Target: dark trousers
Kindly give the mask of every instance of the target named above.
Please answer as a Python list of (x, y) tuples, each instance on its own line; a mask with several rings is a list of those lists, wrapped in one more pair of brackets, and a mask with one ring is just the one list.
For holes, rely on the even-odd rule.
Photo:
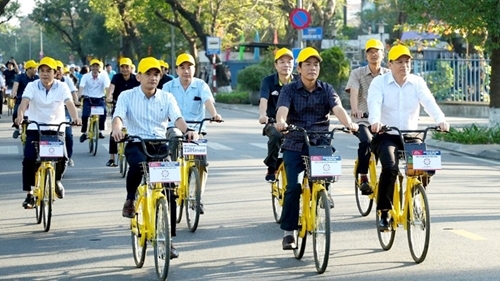
[[(70, 126), (66, 126), (65, 133), (65, 144), (68, 158), (71, 158), (73, 153), (73, 138), (72, 127)], [(65, 111), (67, 120), (71, 120), (71, 117), (66, 107)]]
[(99, 118), (99, 130), (104, 130), (105, 126), (106, 117), (107, 111), (104, 100), (101, 98), (85, 98), (83, 103), (82, 112), (82, 126), (81, 131), (82, 133), (86, 133), (89, 121), (89, 118), (91, 114), (91, 107), (93, 106), (97, 106), (104, 107), (104, 115), (100, 115)]
[(370, 147), (373, 136), (371, 132), (369, 127), (364, 125), (359, 125), (359, 129), (356, 135), (359, 139), (358, 154), (358, 162), (357, 173), (362, 174), (367, 174), (368, 170), (369, 162), (371, 154), (371, 150)]
[(264, 129), (264, 134), (269, 138), (267, 143), (268, 147), (268, 153), (267, 157), (263, 161), (268, 168), (269, 172), (272, 173), (276, 171), (278, 167), (277, 167), (279, 151), (280, 150), (281, 142), (283, 134), (277, 130), (273, 125), (267, 125)]
[(118, 146), (113, 137), (110, 137), (109, 142), (109, 154), (117, 154), (118, 152)]
[[(128, 143), (125, 148), (125, 154), (129, 167), (126, 180), (127, 199), (135, 200), (135, 195), (138, 187), (141, 183), (143, 174), (143, 171), (141, 162), (147, 161), (147, 157), (144, 153), (141, 143)], [(176, 236), (176, 198), (173, 189), (168, 189), (167, 197), (169, 201), (170, 220), (171, 230), (171, 236)], [(167, 145), (156, 146), (148, 145), (147, 147), (149, 154), (162, 154), (166, 152), (168, 148)]]
[(287, 180), (287, 185), (284, 197), (284, 202), (282, 214), (281, 227), (282, 230), (291, 231), (298, 229), (299, 207), (299, 204), (301, 192), (301, 186), (302, 182), (299, 182), (298, 175), (306, 168), (301, 156), (307, 154), (307, 147), (305, 144), (302, 152), (286, 150), (283, 151), (283, 158)]
[[(35, 175), (39, 165), (36, 160), (37, 158), (37, 150), (33, 141), (39, 142), (39, 136), (38, 131), (32, 130), (28, 130), (27, 135), (24, 153), (23, 166), (22, 172), (23, 184), (23, 191), (31, 191), (31, 186), (35, 186)], [(64, 172), (66, 168), (67, 162), (67, 158), (63, 157), (58, 161), (56, 163), (55, 171), (56, 181), (61, 179)], [(55, 132), (51, 131), (46, 132), (42, 131), (42, 134), (47, 135), (55, 135)], [(59, 140), (64, 140), (64, 136), (58, 136)]]
[(17, 118), (18, 109), (21, 103), (21, 99), (16, 99), (15, 105), (13, 109), (13, 113), (12, 118), (13, 123), (12, 127), (18, 129), (19, 129), (19, 124), (18, 126), (15, 122), (16, 117)]

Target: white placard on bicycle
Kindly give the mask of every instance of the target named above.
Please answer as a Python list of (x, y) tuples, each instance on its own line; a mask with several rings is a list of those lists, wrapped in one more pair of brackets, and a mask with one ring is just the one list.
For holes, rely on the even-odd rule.
[(441, 163), (441, 151), (432, 151), (414, 150), (413, 152), (412, 150), (413, 165), (413, 169), (416, 170), (439, 170), (442, 168)]
[(12, 93), (12, 89), (7, 89), (6, 91), (6, 95), (11, 95)]
[(310, 156), (311, 162), (311, 177), (319, 177), (340, 176), (342, 173), (341, 156)]
[(207, 139), (201, 139), (196, 142), (198, 143), (183, 143), (183, 154), (184, 156), (191, 155), (207, 155), (208, 150), (207, 145)]
[(40, 150), (39, 151), (40, 157), (45, 158), (59, 158), (64, 157), (64, 143), (61, 141), (40, 141), (39, 146)]
[(104, 106), (91, 106), (91, 115), (104, 115)]
[(149, 175), (151, 183), (161, 183), (176, 182), (180, 182), (181, 178), (180, 167), (180, 162), (148, 162), (149, 168)]

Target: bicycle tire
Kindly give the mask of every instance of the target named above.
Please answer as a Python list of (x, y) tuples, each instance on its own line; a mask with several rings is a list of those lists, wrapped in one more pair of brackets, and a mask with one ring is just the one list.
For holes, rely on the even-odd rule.
[[(183, 211), (185, 203), (185, 198), (180, 198), (180, 195), (177, 201), (176, 208), (176, 223), (180, 223), (182, 220)], [(179, 188), (181, 188), (180, 185)]]
[(54, 188), (54, 184), (53, 175), (51, 171), (52, 170), (47, 169), (45, 175), (43, 193), (42, 202), (42, 207), (41, 205), (42, 211), (44, 231), (47, 232), (49, 231), (51, 226), (52, 208)]
[(92, 153), (94, 157), (97, 153), (98, 148), (99, 134), (99, 122), (97, 121), (95, 122), (94, 123), (94, 132), (93, 136), (94, 142), (93, 152)]
[[(300, 260), (303, 257), (305, 250), (307, 239), (307, 230), (306, 230), (303, 237), (299, 237), (297, 234), (296, 243), (297, 248), (293, 250), (294, 256), (295, 258)], [(303, 225), (302, 214), (303, 204), (302, 195), (300, 196), (299, 205), (299, 219), (298, 228), (297, 232), (300, 233), (302, 229), (302, 227), (306, 227), (307, 226)]]
[(37, 224), (41, 224), (43, 215), (42, 212), (41, 201), (42, 200), (38, 198), (40, 193), (39, 193), (37, 189), (36, 188), (34, 192), (35, 200), (35, 210), (36, 222)]
[(276, 175), (276, 180), (275, 182), (271, 184), (272, 205), (273, 209), (273, 215), (275, 220), (278, 225), (281, 221), (282, 211), (282, 205), (284, 193), (284, 188), (283, 184), (285, 181), (284, 176), (286, 175), (283, 173), (284, 169), (283, 164), (281, 164), (278, 169), (278, 171)]
[[(422, 262), (425, 260), (428, 250), (430, 239), (430, 226), (431, 226), (429, 205), (428, 204), (428, 200), (425, 189), (421, 184), (419, 184), (414, 186), (411, 194), (412, 208), (407, 211), (407, 233), (409, 246), (412, 257), (417, 264)], [(405, 206), (410, 206), (410, 203)]]
[(330, 248), (331, 236), (330, 203), (327, 195), (326, 190), (322, 190), (318, 193), (316, 205), (316, 210), (312, 210), (316, 213), (315, 219), (317, 220), (314, 223), (315, 227), (312, 233), (313, 243), (313, 250), (316, 269), (319, 274), (324, 273), (328, 265)]
[(118, 158), (120, 170), (121, 177), (124, 178), (126, 177), (128, 165), (126, 158), (124, 155), (119, 155)]
[(201, 200), (201, 183), (198, 170), (196, 166), (194, 166), (189, 169), (188, 184), (188, 188), (185, 201), (186, 220), (188, 228), (191, 232), (195, 232), (197, 228), (199, 221), (201, 206), (200, 208)]
[(91, 129), (90, 127), (88, 134), (87, 132), (87, 136), (93, 136), (88, 138), (89, 148), (89, 153), (92, 153), (94, 149), (94, 142), (93, 137), (94, 133), (91, 131), (93, 131), (93, 127), (91, 125)]
[(165, 198), (160, 198), (157, 200), (156, 209), (155, 232), (155, 238), (153, 242), (155, 262), (156, 273), (159, 280), (166, 280), (168, 275), (169, 269), (171, 247), (170, 226), (169, 221), (168, 206)]
[(360, 189), (358, 184), (359, 180), (359, 174), (357, 173), (356, 172), (355, 177), (354, 183), (356, 202), (358, 210), (362, 217), (363, 216), (368, 216), (370, 213), (373, 206), (373, 199), (368, 195), (363, 195)]
[(387, 251), (390, 250), (393, 244), (396, 230), (393, 224), (392, 220), (390, 221), (391, 227), (389, 231), (382, 232), (378, 230), (378, 225), (380, 221), (380, 216), (378, 210), (376, 213), (376, 226), (378, 238), (380, 244), (383, 250)]
[[(147, 240), (142, 236), (147, 234), (142, 232), (142, 225), (138, 222), (142, 221), (143, 212), (142, 211), (143, 202), (144, 198), (138, 199), (136, 195), (136, 202), (135, 206), (136, 212), (136, 216), (131, 221), (131, 236), (133, 256), (135, 264), (137, 268), (142, 268), (145, 260), (147, 247)], [(144, 244), (141, 247), (140, 243), (141, 239), (144, 240)], [(134, 231), (135, 228), (135, 233)]]

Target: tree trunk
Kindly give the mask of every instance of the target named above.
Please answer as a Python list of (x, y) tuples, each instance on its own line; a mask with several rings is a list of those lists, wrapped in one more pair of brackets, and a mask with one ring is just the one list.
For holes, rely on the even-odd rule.
[[(490, 88), (490, 101), (489, 122), (491, 127), (495, 126), (500, 124), (500, 47), (495, 47), (492, 51), (490, 65), (491, 63)], [(500, 44), (500, 37), (492, 37), (491, 39), (493, 44)]]

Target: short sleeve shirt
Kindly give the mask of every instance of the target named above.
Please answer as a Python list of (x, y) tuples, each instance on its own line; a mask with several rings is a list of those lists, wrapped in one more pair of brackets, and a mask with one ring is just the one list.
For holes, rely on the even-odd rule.
[(12, 88), (15, 81), (16, 76), (16, 72), (15, 69), (9, 70), (10, 69), (5, 69), (7, 70), (4, 70), (3, 74), (5, 78), (5, 83), (8, 88)]
[(83, 95), (92, 98), (102, 98), (105, 94), (105, 89), (109, 87), (110, 83), (109, 78), (107, 74), (99, 73), (96, 78), (93, 77), (91, 72), (90, 72), (83, 75), (80, 82), (80, 87), (84, 87)]
[[(267, 108), (266, 115), (271, 118), (276, 118), (277, 104), (281, 89), (283, 88), (283, 84), (279, 80), (278, 74), (276, 73), (266, 77), (262, 81), (260, 90), (260, 94), (261, 98), (267, 99)], [(292, 77), (292, 81), (296, 80), (296, 76), (294, 74)]]
[(135, 74), (130, 74), (129, 80), (125, 80), (123, 74), (119, 73), (114, 75), (111, 81), (111, 83), (115, 86), (114, 90), (112, 94), (115, 101), (119, 98), (118, 97), (123, 91), (131, 89), (140, 85), (140, 83), (136, 78)]
[(38, 75), (35, 75), (31, 78), (27, 77), (29, 76), (24, 73), (22, 74), (18, 75), (15, 80), (18, 84), (17, 94), (16, 99), (20, 100), (21, 99), (24, 92), (28, 83), (32, 82), (40, 78), (39, 77)]
[[(340, 99), (332, 85), (318, 80), (316, 83), (316, 87), (311, 93), (304, 88), (302, 81), (299, 79), (283, 87), (280, 94), (277, 105), (278, 110), (282, 106), (289, 109), (286, 123), (298, 126), (310, 131), (328, 131), (330, 123), (329, 115), (334, 106), (341, 105)], [(304, 143), (304, 139), (301, 132), (292, 132), (285, 135), (282, 148), (286, 150), (297, 151), (302, 151)], [(318, 143), (318, 138), (311, 136), (309, 141), (313, 144)]]

